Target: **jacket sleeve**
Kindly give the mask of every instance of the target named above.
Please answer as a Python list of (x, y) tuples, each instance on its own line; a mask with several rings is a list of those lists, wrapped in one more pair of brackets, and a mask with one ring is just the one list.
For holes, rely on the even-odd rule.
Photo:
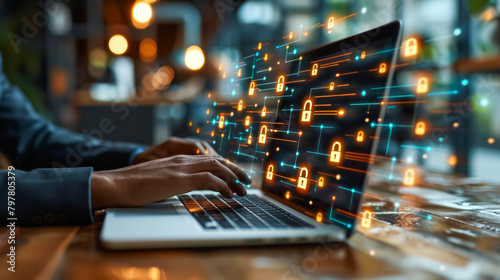
[[(12, 171), (8, 171), (4, 170), (0, 171), (0, 199), (2, 207), (0, 211), (0, 226), (6, 226), (11, 220), (6, 220), (9, 218), (15, 218), (15, 224), (19, 226), (40, 226), (63, 225), (82, 225), (92, 223), (93, 219), (90, 197), (90, 179), (92, 172), (92, 167), (76, 168), (38, 169), (27, 172), (18, 170)], [(12, 198), (8, 198), (15, 203), (9, 209), (7, 206), (8, 196)]]
[[(134, 144), (106, 141), (81, 134), (75, 133), (59, 128), (36, 113), (29, 102), (17, 87), (11, 85), (0, 70), (0, 151), (6, 155), (16, 168), (26, 170), (38, 168), (83, 167), (92, 167), (96, 170), (115, 169), (129, 165), (131, 154), (140, 146)], [(112, 125), (111, 120), (105, 119), (107, 128)], [(0, 59), (0, 68), (1, 70), (1, 57)]]

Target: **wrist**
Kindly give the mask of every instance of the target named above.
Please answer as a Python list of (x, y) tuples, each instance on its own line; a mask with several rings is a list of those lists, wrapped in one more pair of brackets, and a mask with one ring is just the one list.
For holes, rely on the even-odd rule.
[(118, 206), (118, 205), (115, 193), (115, 185), (112, 178), (105, 172), (94, 172), (91, 177), (91, 198), (92, 208), (95, 210), (111, 207)]

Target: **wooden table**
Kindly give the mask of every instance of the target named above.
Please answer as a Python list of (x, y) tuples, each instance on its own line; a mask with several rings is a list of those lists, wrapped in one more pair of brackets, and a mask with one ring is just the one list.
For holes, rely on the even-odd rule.
[[(361, 228), (345, 243), (328, 244), (321, 241), (308, 245), (240, 247), (201, 249), (164, 249), (115, 252), (102, 249), (99, 244), (100, 220), (91, 226), (77, 227), (21, 228), (18, 234), (16, 273), (7, 271), (5, 245), (0, 256), (0, 279), (171, 279), (308, 279), (361, 278), (438, 279), (442, 278), (473, 279), (484, 277), (500, 278), (500, 203), (498, 186), (465, 184), (455, 181), (451, 185), (464, 191), (458, 196), (448, 186), (428, 180), (425, 186), (407, 188), (375, 181), (367, 191), (362, 209), (371, 209), (375, 215), (370, 229)], [(463, 205), (457, 208), (445, 204), (454, 201), (454, 197), (462, 198), (469, 203), (483, 205), (472, 210)], [(425, 196), (430, 193), (440, 199), (444, 204)], [(449, 195), (448, 199), (439, 198), (439, 195)], [(486, 190), (488, 195), (480, 194)]]

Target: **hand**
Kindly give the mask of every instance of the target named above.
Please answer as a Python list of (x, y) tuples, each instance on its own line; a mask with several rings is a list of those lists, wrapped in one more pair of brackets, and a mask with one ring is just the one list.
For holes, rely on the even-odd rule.
[(138, 153), (134, 159), (133, 164), (136, 164), (152, 160), (158, 159), (165, 158), (178, 155), (210, 155), (217, 156), (217, 153), (207, 142), (199, 140), (193, 139), (187, 139), (172, 137), (166, 141), (160, 144), (152, 146), (140, 153)]
[(233, 198), (233, 192), (243, 197), (247, 193), (244, 186), (240, 182), (247, 184), (251, 183), (250, 177), (236, 165), (219, 156), (210, 156), (200, 155), (194, 156), (182, 155), (147, 162), (114, 170), (94, 172), (91, 178), (91, 196), (93, 209), (100, 209), (110, 207), (120, 207), (137, 206), (166, 199), (176, 195), (196, 190), (211, 190), (221, 193), (224, 197)]

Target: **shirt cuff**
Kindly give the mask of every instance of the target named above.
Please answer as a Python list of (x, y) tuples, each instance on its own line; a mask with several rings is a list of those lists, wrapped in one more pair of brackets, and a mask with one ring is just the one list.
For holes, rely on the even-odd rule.
[(134, 160), (137, 155), (138, 154), (144, 151), (146, 149), (143, 147), (139, 147), (135, 149), (131, 154), (129, 158), (128, 166), (133, 165)]

